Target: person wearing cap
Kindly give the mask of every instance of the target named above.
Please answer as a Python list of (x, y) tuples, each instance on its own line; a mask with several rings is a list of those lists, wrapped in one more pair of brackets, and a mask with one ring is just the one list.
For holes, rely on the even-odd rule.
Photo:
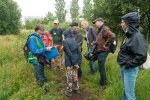
[(66, 38), (63, 42), (64, 49), (65, 55), (65, 61), (66, 71), (67, 87), (67, 91), (65, 91), (65, 95), (70, 97), (71, 95), (72, 97), (72, 92), (79, 93), (80, 93), (79, 90), (78, 75), (77, 76), (78, 72), (79, 65), (81, 62), (81, 52), (78, 46), (78, 44), (73, 37), (72, 34), (66, 34), (65, 37)]
[(123, 30), (124, 39), (120, 48), (120, 51), (119, 51), (117, 60), (120, 66), (121, 77), (123, 82), (123, 95), (122, 100), (136, 100), (135, 91), (135, 83), (139, 68), (146, 60), (147, 58), (147, 52), (148, 48), (147, 47), (147, 43), (145, 41), (143, 34), (142, 35), (139, 29), (140, 16), (138, 12), (130, 12), (123, 16), (122, 19), (121, 25)]
[[(78, 24), (79, 23), (73, 22), (69, 25), (71, 28), (65, 31), (64, 30), (63, 39), (66, 39), (67, 35), (70, 34), (72, 35), (75, 40), (78, 44), (78, 46), (81, 52), (82, 52), (82, 48), (83, 40), (82, 35), (79, 31), (78, 28)], [(81, 78), (82, 76), (82, 74), (81, 63), (79, 64), (78, 73), (78, 77)]]
[(95, 25), (98, 29), (98, 32), (97, 32), (95, 44), (96, 44), (96, 49), (98, 60), (98, 66), (100, 74), (101, 79), (99, 85), (100, 83), (100, 91), (104, 90), (106, 88), (107, 82), (105, 68), (105, 62), (109, 52), (109, 47), (112, 42), (115, 38), (115, 34), (111, 32), (109, 28), (108, 27), (104, 25), (104, 20), (100, 17), (93, 21), (93, 25), (94, 23)]
[[(84, 30), (85, 28), (86, 35), (85, 39), (87, 42), (88, 51), (90, 52), (91, 49), (94, 42), (95, 42), (96, 38), (96, 32), (92, 26), (89, 26), (89, 25), (88, 21), (85, 20), (81, 22), (81, 26)], [(89, 62), (91, 71), (90, 69), (90, 73), (89, 71), (88, 75), (94, 74), (96, 72), (96, 68), (93, 60), (92, 60), (90, 61)]]
[(56, 47), (58, 51), (60, 56), (57, 58), (55, 58), (56, 67), (54, 68), (58, 68), (62, 69), (63, 54), (63, 50), (62, 41), (63, 30), (59, 27), (59, 21), (58, 20), (54, 20), (54, 27), (49, 31), (52, 36), (53, 40), (53, 45), (56, 46)]

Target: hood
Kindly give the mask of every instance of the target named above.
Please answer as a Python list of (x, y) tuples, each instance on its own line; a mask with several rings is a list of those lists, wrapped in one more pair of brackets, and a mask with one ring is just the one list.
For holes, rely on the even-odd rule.
[(139, 30), (140, 16), (138, 12), (132, 12), (128, 13), (122, 17), (122, 21), (123, 19), (126, 24), (127, 24), (128, 28), (126, 35), (128, 37), (135, 33), (139, 31)]
[(38, 37), (40, 38), (40, 37), (37, 32), (35, 32), (31, 33)]

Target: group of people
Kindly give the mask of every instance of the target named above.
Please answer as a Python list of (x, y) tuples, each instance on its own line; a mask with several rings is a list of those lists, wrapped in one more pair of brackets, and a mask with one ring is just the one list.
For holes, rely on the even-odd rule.
[[(100, 73), (100, 80), (99, 84), (100, 86), (100, 90), (105, 90), (108, 83), (106, 76), (105, 66), (105, 62), (107, 57), (109, 53), (109, 48), (112, 42), (115, 38), (115, 34), (111, 31), (109, 27), (105, 26), (104, 21), (101, 17), (99, 17), (93, 21), (93, 23), (99, 31), (97, 33), (93, 27), (89, 25), (88, 21), (85, 20), (81, 22), (81, 27), (85, 30), (86, 34), (85, 37), (83, 37), (79, 30), (78, 26), (79, 26), (77, 22), (73, 22), (69, 25), (71, 29), (68, 29), (63, 32), (61, 28), (59, 28), (59, 24), (58, 20), (54, 22), (54, 28), (53, 28), (48, 32), (44, 32), (44, 27), (40, 24), (38, 24), (35, 28), (35, 32), (31, 33), (37, 36), (39, 40), (41, 45), (40, 47), (33, 36), (32, 35), (29, 39), (29, 48), (31, 52), (35, 55), (40, 55), (47, 51), (50, 52), (51, 50), (51, 46), (55, 46), (57, 49), (60, 55), (58, 58), (54, 59), (57, 68), (62, 68), (62, 62), (64, 61), (64, 64), (66, 68), (66, 76), (67, 88), (65, 92), (65, 95), (71, 97), (73, 92), (78, 93), (80, 93), (78, 79), (82, 77), (82, 71), (81, 67), (82, 57), (82, 49), (83, 39), (87, 40), (87, 47), (89, 52), (94, 44), (96, 46), (95, 50), (98, 61), (98, 69)], [(121, 71), (121, 75), (123, 82), (123, 87), (124, 91), (123, 96), (123, 100), (136, 100), (135, 94), (134, 89), (135, 91), (135, 82), (138, 72), (138, 68), (146, 61), (147, 55), (147, 45), (143, 35), (141, 34), (139, 30), (139, 26), (140, 16), (138, 12), (132, 12), (125, 15), (121, 18), (122, 20), (121, 24), (123, 31), (124, 39), (121, 45), (117, 60), (120, 66)], [(41, 64), (37, 62), (30, 62), (33, 64), (35, 71), (36, 79), (39, 85), (43, 86), (46, 80), (46, 78), (44, 74), (44, 65)], [(89, 61), (90, 70), (88, 74), (88, 75), (92, 75), (96, 73), (96, 68), (94, 63), (94, 59)], [(64, 58), (65, 58), (63, 61), (63, 51), (64, 53)], [(49, 40), (45, 38), (47, 38), (48, 36)]]

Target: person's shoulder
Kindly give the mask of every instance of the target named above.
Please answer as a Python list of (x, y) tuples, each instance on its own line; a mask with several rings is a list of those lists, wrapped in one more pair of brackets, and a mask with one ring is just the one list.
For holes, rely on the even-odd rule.
[(64, 31), (64, 33), (68, 33), (72, 31), (69, 29), (68, 29)]
[(54, 28), (51, 28), (49, 32), (50, 33), (52, 33), (54, 30)]

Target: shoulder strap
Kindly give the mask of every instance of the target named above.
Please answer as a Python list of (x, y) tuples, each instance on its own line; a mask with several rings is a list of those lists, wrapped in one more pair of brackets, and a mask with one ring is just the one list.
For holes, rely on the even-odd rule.
[(44, 47), (43, 43), (42, 43), (36, 35), (34, 35), (37, 45), (39, 49)]
[(105, 26), (103, 26), (101, 30), (98, 34), (99, 37), (104, 30)]

